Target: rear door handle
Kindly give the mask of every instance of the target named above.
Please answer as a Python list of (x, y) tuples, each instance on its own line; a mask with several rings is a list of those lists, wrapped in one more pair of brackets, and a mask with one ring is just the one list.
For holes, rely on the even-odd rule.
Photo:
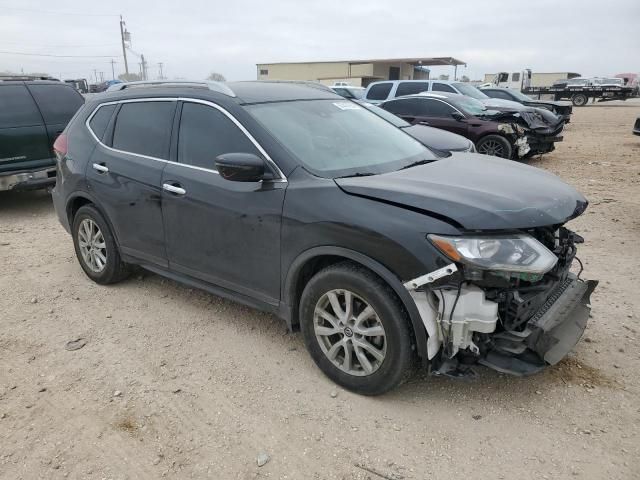
[(163, 186), (163, 190), (164, 190), (177, 195), (184, 195), (186, 194), (186, 190), (180, 186), (166, 183), (164, 183)]
[(109, 171), (109, 170), (105, 165), (96, 163), (93, 163), (92, 168), (93, 166), (93, 169), (101, 173), (108, 173)]

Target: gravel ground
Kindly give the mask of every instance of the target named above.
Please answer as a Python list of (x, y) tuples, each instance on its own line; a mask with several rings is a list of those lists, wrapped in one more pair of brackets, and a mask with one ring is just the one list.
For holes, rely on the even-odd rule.
[[(365, 398), (340, 389), (323, 376), (308, 357), (300, 334), (288, 334), (283, 323), (271, 316), (143, 272), (116, 286), (102, 287), (89, 282), (76, 261), (70, 238), (58, 223), (46, 192), (0, 193), (0, 479), (72, 478), (97, 479), (215, 478), (364, 479), (488, 478), (495, 479), (640, 479), (640, 355), (637, 344), (640, 333), (640, 299), (638, 295), (640, 256), (640, 138), (630, 134), (633, 121), (640, 112), (640, 101), (578, 107), (556, 152), (529, 163), (556, 173), (587, 195), (592, 206), (570, 225), (587, 239), (579, 254), (585, 263), (584, 276), (602, 281), (593, 296), (592, 318), (586, 334), (569, 359), (537, 376), (519, 379), (478, 368), (478, 380), (467, 382), (417, 375), (407, 384), (383, 397)], [(69, 352), (64, 345), (81, 337), (87, 344)]]

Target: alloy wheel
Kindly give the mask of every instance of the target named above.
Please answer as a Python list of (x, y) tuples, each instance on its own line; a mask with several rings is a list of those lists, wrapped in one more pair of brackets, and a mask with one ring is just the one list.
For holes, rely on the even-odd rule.
[(379, 369), (385, 359), (387, 348), (386, 334), (383, 324), (372, 306), (363, 299), (351, 291), (342, 289), (336, 289), (327, 292), (321, 296), (315, 307), (313, 327), (316, 339), (326, 357), (338, 368), (346, 373), (356, 376), (369, 376)]
[(503, 158), (505, 154), (504, 150), (504, 146), (500, 142), (492, 140), (488, 140), (483, 142), (478, 149), (478, 152), (482, 154), (491, 155)]
[(96, 273), (102, 272), (106, 266), (107, 262), (107, 252), (106, 243), (102, 232), (97, 224), (92, 219), (86, 218), (80, 223), (78, 230), (78, 244), (83, 260), (90, 270)]

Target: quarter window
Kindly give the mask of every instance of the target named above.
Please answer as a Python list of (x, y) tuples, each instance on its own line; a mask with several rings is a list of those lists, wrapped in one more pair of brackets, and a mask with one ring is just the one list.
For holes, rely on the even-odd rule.
[(426, 82), (417, 82), (402, 82), (398, 85), (395, 96), (397, 97), (402, 96), (415, 94), (429, 90), (429, 84)]
[(215, 170), (215, 160), (217, 156), (227, 153), (249, 153), (260, 155), (255, 146), (243, 132), (222, 112), (210, 106), (194, 103), (184, 103), (182, 110), (178, 142), (178, 159), (182, 163), (209, 169)]
[(64, 84), (56, 85), (45, 84), (41, 85), (29, 85), (28, 87), (38, 105), (46, 124), (51, 125), (68, 123), (76, 112), (84, 104), (84, 98), (76, 90), (69, 86)]
[(0, 128), (9, 128), (42, 125), (42, 118), (31, 96), (27, 90), (23, 85), (5, 85), (0, 87)]
[(98, 139), (102, 140), (105, 133), (108, 125), (116, 106), (115, 104), (111, 105), (106, 105), (99, 108), (90, 120), (89, 125), (91, 129)]
[(168, 101), (146, 102), (123, 103), (117, 117), (114, 131), (113, 148), (127, 152), (139, 154), (161, 159), (168, 159), (169, 144), (171, 129), (175, 107), (175, 102)]
[(367, 94), (366, 98), (373, 100), (383, 100), (387, 99), (392, 87), (392, 83), (380, 83), (371, 86)]

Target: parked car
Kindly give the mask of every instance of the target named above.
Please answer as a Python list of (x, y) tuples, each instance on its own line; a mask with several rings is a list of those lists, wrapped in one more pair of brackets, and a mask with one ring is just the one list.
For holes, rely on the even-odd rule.
[(352, 99), (360, 99), (363, 97), (365, 89), (364, 87), (344, 86), (339, 86), (335, 85), (330, 87), (334, 92), (341, 96), (345, 98)]
[(519, 103), (527, 106), (541, 108), (549, 110), (564, 121), (565, 123), (569, 123), (572, 112), (572, 103), (568, 101), (538, 100), (533, 99), (517, 90), (508, 88), (492, 87), (480, 89), (482, 93), (492, 98), (507, 100)]
[(57, 81), (47, 81), (35, 80), (23, 81), (9, 80), (0, 82), (0, 190), (44, 188), (55, 184), (55, 157), (52, 146), (56, 138), (63, 130), (73, 115), (84, 102), (84, 98), (70, 85)]
[(550, 130), (547, 125), (519, 112), (491, 110), (475, 99), (463, 95), (423, 93), (387, 101), (379, 106), (413, 124), (425, 124), (453, 132), (466, 137), (474, 143), (479, 153), (496, 156), (507, 159), (522, 159), (537, 154), (547, 153), (554, 150), (554, 143), (563, 139), (558, 134)]
[(640, 115), (636, 120), (634, 125), (633, 132), (636, 135), (640, 135)]
[[(367, 88), (364, 99), (372, 103), (380, 103), (389, 99), (421, 93), (430, 92), (441, 94), (459, 94), (473, 98), (483, 103), (488, 109), (516, 111), (521, 112), (524, 117), (536, 118), (537, 122), (545, 123), (549, 129), (555, 131), (560, 130), (564, 123), (562, 119), (549, 110), (527, 106), (515, 101), (489, 97), (478, 88), (466, 82), (453, 82), (442, 80), (405, 80), (401, 81), (388, 81), (371, 83)], [(384, 97), (381, 101), (376, 97)]]
[(457, 134), (441, 129), (429, 126), (424, 123), (412, 124), (393, 114), (375, 105), (362, 101), (356, 102), (377, 115), (403, 130), (441, 157), (445, 157), (455, 152), (477, 152), (473, 142), (461, 135)]
[(346, 388), (367, 395), (381, 394), (408, 378), (417, 357), (439, 374), (462, 375), (473, 362), (518, 375), (533, 373), (562, 359), (581, 337), (589, 317), (589, 298), (597, 282), (583, 280), (569, 271), (582, 238), (563, 225), (586, 210), (587, 199), (554, 175), (532, 167), (466, 152), (441, 160), (412, 137), (366, 109), (324, 89), (281, 82), (237, 82), (127, 88), (91, 98), (56, 142), (58, 182), (52, 194), (60, 223), (71, 233), (78, 260), (87, 277), (102, 285), (126, 278), (130, 265), (137, 264), (156, 273), (272, 313), (284, 319), (290, 328), (299, 325), (312, 359), (329, 378)]

